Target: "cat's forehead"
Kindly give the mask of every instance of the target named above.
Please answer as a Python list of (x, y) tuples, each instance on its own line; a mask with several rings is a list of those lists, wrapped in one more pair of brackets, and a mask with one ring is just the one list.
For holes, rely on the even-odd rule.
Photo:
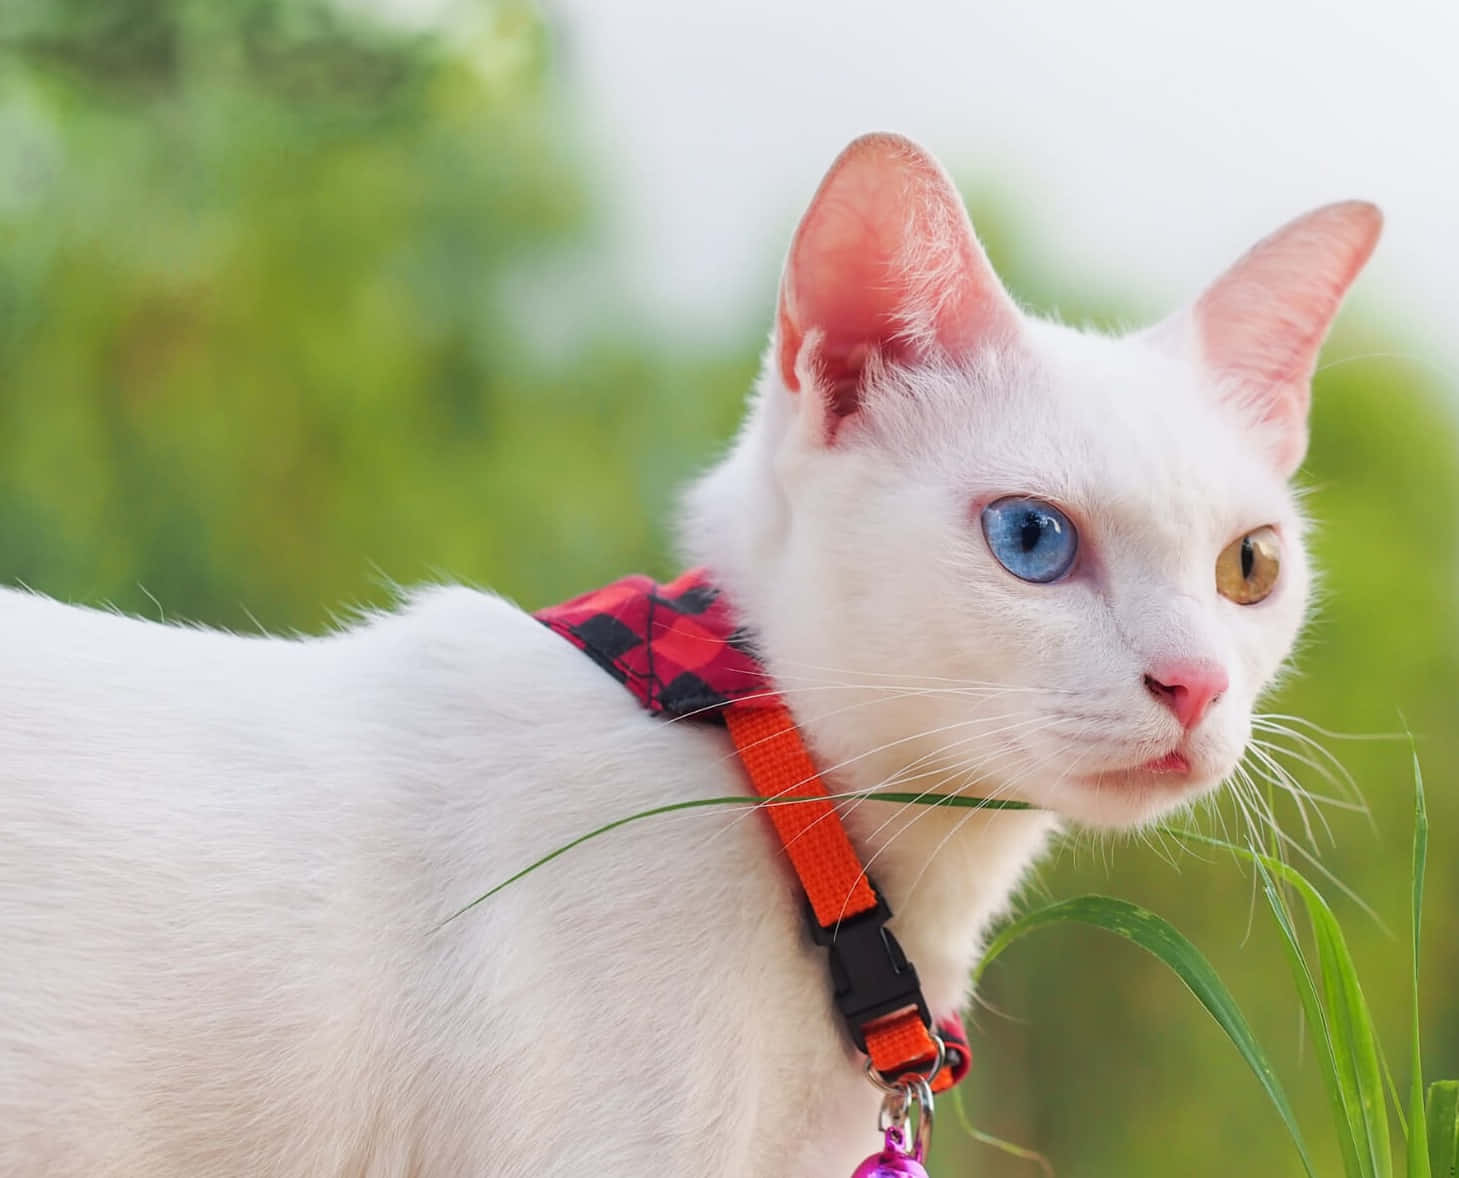
[(1164, 354), (1138, 337), (1110, 338), (1043, 324), (1036, 352), (992, 378), (991, 407), (966, 437), (977, 453), (977, 468), (1015, 492), (1040, 494), (1115, 522), (1179, 526), (1203, 521), (1215, 530), (1260, 524), (1290, 513), (1292, 497), (1263, 452), (1260, 438), (1219, 398), (1194, 365)]

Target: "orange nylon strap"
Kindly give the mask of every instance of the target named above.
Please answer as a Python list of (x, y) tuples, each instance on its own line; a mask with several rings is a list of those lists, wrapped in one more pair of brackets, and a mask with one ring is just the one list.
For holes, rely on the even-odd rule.
[[(876, 908), (878, 900), (832, 802), (825, 800), (767, 807), (769, 817), (810, 902), (819, 926), (830, 929), (845, 919)], [(756, 793), (767, 799), (826, 798), (828, 793), (787, 709), (761, 707), (753, 709), (725, 708), (724, 719)]]
[[(766, 807), (769, 817), (798, 877), (826, 943), (833, 944), (844, 923), (883, 907), (787, 707), (760, 698), (754, 707), (727, 706), (722, 713), (730, 735), (757, 795), (767, 799), (823, 799)], [(908, 1072), (924, 1072), (937, 1056), (937, 1047), (924, 1020), (919, 991), (915, 1002), (851, 1028), (854, 1037), (859, 1031), (874, 1068), (891, 1080)], [(949, 1062), (932, 1078), (932, 1089), (940, 1093), (957, 1079)]]
[[(895, 1077), (910, 1071), (923, 1073), (936, 1058), (937, 1049), (917, 1010), (912, 1009), (879, 1021), (864, 1029), (869, 1058), (877, 1071), (888, 1077)], [(945, 1063), (931, 1083), (933, 1092), (940, 1092), (952, 1086), (955, 1081), (952, 1064)]]

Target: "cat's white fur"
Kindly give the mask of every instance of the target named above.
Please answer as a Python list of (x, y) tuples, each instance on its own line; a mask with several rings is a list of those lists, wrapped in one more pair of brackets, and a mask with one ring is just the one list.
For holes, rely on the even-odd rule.
[[(744, 790), (721, 730), (653, 719), (584, 656), (504, 600), (462, 588), (435, 588), (340, 634), (295, 641), (169, 627), (0, 590), (0, 1175), (22, 1178), (221, 1178), (225, 1175), (545, 1178), (846, 1172), (872, 1147), (876, 1100), (828, 1005), (825, 960), (807, 941), (795, 888), (759, 816), (710, 810), (635, 824), (584, 845), (440, 929), (442, 919), (504, 876), (608, 819), (667, 802)], [(1301, 622), (1307, 583), (1298, 513), (1285, 482), (1305, 406), (1283, 412), (1212, 352), (1221, 341), (1190, 312), (1153, 331), (1115, 340), (977, 307), (1015, 328), (940, 350), (948, 283), (975, 281), (996, 300), (977, 259), (939, 280), (924, 264), (948, 243), (921, 237), (917, 287), (903, 294), (900, 364), (861, 354), (857, 410), (833, 423), (818, 389), (817, 349), (835, 334), (803, 305), (794, 250), (771, 358), (746, 426), (728, 457), (694, 490), (686, 538), (735, 597), (835, 785), (1007, 793), (1096, 824), (1139, 822), (1217, 782), (1244, 747), (1252, 702), (1284, 660)], [(1051, 813), (960, 814), (865, 802), (846, 815), (937, 1010), (958, 1006), (979, 940), (1056, 824)], [(977, 524), (980, 504), (1013, 492), (1057, 501), (1082, 528), (1079, 572), (1054, 586), (1021, 583), (994, 562)], [(1232, 684), (1190, 737), (1191, 778), (1178, 787), (1083, 780), (1159, 756), (1181, 729), (1142, 681), (1153, 660), (1197, 656), (1222, 662)], [(1239, 607), (1214, 594), (1213, 561), (1231, 539), (1267, 523), (1283, 532), (1285, 565), (1277, 593), (1261, 606)], [(855, 145), (837, 168), (873, 168), (893, 186), (911, 168), (938, 182), (906, 201), (954, 201), (934, 165), (906, 142), (878, 136)], [(1304, 254), (1285, 277), (1295, 290), (1324, 263)], [(948, 234), (962, 213), (936, 206)]]

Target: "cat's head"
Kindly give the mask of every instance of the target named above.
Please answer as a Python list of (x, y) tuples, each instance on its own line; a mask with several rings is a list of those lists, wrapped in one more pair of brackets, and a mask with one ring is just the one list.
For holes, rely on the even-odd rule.
[(1095, 825), (1139, 823), (1198, 795), (1230, 774), (1250, 739), (1252, 706), (1283, 666), (1303, 621), (1310, 584), (1301, 513), (1288, 483), (1306, 452), (1310, 376), (1330, 320), (1380, 234), (1381, 214), (1368, 203), (1335, 204), (1303, 216), (1257, 245), (1184, 310), (1156, 326), (1119, 337), (1077, 331), (1023, 314), (992, 272), (954, 188), (936, 162), (904, 138), (877, 134), (857, 140), (831, 166), (789, 248), (760, 395), (733, 452), (694, 491), (689, 535), (697, 556), (719, 572), (759, 632), (768, 664), (822, 757), (856, 785), (1016, 797)]

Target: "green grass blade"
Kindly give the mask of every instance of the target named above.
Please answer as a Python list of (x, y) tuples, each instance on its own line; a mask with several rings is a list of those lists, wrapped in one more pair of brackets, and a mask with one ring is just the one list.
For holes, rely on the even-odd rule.
[(1407, 1178), (1436, 1178), (1453, 1172), (1431, 1168), (1431, 1151), (1426, 1144), (1430, 1137), (1425, 1105), (1421, 1051), (1421, 1017), (1419, 1000), (1420, 946), (1429, 825), (1421, 770), (1415, 750), (1413, 757), (1415, 808), (1411, 871), (1412, 894), (1411, 913), (1411, 935), (1412, 1025), (1410, 1110), (1407, 1161)]
[[(1459, 1081), (1441, 1081), (1429, 1086), (1426, 1114), (1429, 1133), (1428, 1158), (1433, 1178), (1456, 1178), (1459, 1174)], [(1414, 1137), (1416, 1148), (1423, 1148)]]
[[(1307, 878), (1280, 859), (1209, 836), (1186, 832), (1181, 835), (1188, 841), (1221, 847), (1252, 863), (1258, 872), (1266, 899), (1283, 940), (1295, 986), (1320, 1054), (1321, 1072), (1348, 1178), (1383, 1178), (1393, 1171), (1381, 1062), (1376, 1035), (1340, 925), (1323, 898)], [(1277, 883), (1278, 878), (1293, 889), (1302, 900), (1314, 933), (1322, 985), (1314, 976)]]
[(1045, 1156), (1032, 1149), (1018, 1145), (982, 1131), (972, 1124), (965, 1107), (962, 1087), (953, 1088), (952, 1097), (955, 1110), (962, 1129), (970, 1138), (979, 1143), (999, 1150), (1014, 1157), (1037, 1164), (1042, 1170), (1046, 1178), (1054, 1178), (1054, 1168)]
[(1027, 913), (1005, 926), (992, 940), (976, 970), (975, 978), (980, 977), (989, 964), (1014, 942), (1039, 929), (1072, 922), (1088, 924), (1127, 939), (1161, 960), (1186, 986), (1229, 1037), (1262, 1086), (1290, 1134), (1308, 1176), (1316, 1176), (1291, 1106), (1265, 1055), (1230, 992), (1200, 951), (1167, 921), (1148, 910), (1119, 899), (1097, 895), (1088, 895), (1054, 903)]
[[(1345, 1092), (1335, 1054), (1332, 1034), (1316, 980), (1313, 976), (1289, 912), (1267, 866), (1268, 858), (1248, 849), (1226, 844), (1232, 850), (1251, 861), (1258, 871), (1264, 895), (1281, 935), (1297, 993), (1319, 1054), (1322, 1077), (1332, 1113), (1345, 1173), (1349, 1178), (1362, 1178), (1368, 1171), (1353, 1132), (1354, 1098)], [(1195, 836), (1202, 841), (1209, 841), (1203, 836)]]
[(1379, 1057), (1382, 1066), (1386, 1088), (1391, 1103), (1390, 1107), (1398, 1119), (1402, 1136), (1407, 1140), (1408, 1134), (1408, 1128), (1404, 1110), (1404, 1102), (1398, 1088), (1386, 1053), (1383, 1049), (1381, 1039), (1378, 1043)]
[(1348, 1107), (1351, 1130), (1366, 1172), (1377, 1178), (1391, 1178), (1392, 1158), (1386, 1099), (1372, 1018), (1341, 928), (1324, 899), (1306, 879), (1288, 867), (1291, 882), (1303, 902), (1312, 925), (1318, 957), (1334, 1057)]
[(1037, 809), (1027, 803), (1002, 799), (986, 799), (961, 795), (944, 795), (891, 791), (871, 791), (836, 794), (827, 796), (768, 799), (747, 795), (693, 799), (654, 807), (610, 821), (553, 849), (450, 914), (436, 926), (435, 932), (506, 888), (584, 843), (641, 820), (697, 809), (717, 807), (752, 807), (779, 805), (815, 804), (823, 801), (864, 800), (995, 811), (1023, 811)]

